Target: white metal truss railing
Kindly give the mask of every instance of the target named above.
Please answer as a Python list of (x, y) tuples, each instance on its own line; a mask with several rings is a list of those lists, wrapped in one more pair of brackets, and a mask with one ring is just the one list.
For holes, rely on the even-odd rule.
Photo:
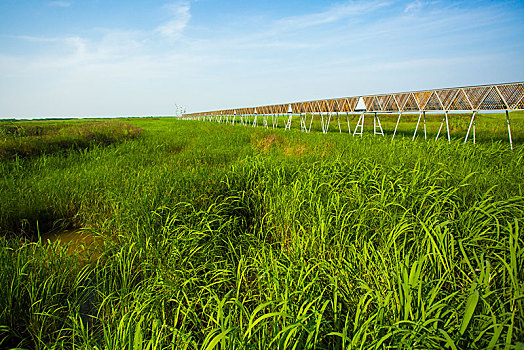
[(327, 133), (333, 116), (336, 115), (339, 131), (342, 132), (340, 121), (340, 113), (345, 114), (348, 126), (348, 133), (352, 134), (348, 115), (359, 114), (359, 118), (352, 135), (362, 135), (364, 127), (365, 114), (373, 113), (374, 134), (384, 136), (378, 113), (399, 113), (392, 138), (395, 137), (401, 117), (407, 113), (419, 113), (418, 118), (412, 140), (416, 138), (418, 129), (422, 120), (425, 139), (427, 138), (426, 125), (426, 112), (443, 112), (444, 116), (436, 137), (438, 139), (444, 126), (447, 133), (448, 143), (450, 139), (448, 113), (461, 112), (470, 112), (471, 116), (464, 142), (468, 140), (470, 133), (475, 141), (476, 116), (478, 111), (505, 111), (508, 135), (511, 148), (513, 148), (509, 115), (509, 111), (524, 110), (524, 82), (509, 83), (452, 88), (350, 97), (252, 107), (184, 114), (182, 119), (192, 119), (235, 123), (236, 116), (240, 116), (241, 124), (246, 125), (250, 120), (252, 126), (258, 126), (257, 117), (262, 115), (264, 127), (268, 128), (268, 118), (271, 118), (273, 128), (278, 127), (279, 117), (283, 118), (284, 125), (286, 130), (291, 128), (293, 116), (299, 116), (301, 131), (310, 132), (314, 116), (319, 116), (323, 133)]

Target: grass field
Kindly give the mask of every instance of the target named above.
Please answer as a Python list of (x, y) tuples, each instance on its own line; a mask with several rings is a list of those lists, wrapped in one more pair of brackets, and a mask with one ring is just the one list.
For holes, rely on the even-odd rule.
[[(1, 123), (0, 158), (0, 348), (73, 349), (442, 349), (520, 349), (524, 348), (524, 238), (520, 227), (524, 225), (523, 114), (512, 114), (515, 150), (508, 149), (505, 119), (488, 114), (477, 121), (477, 144), (462, 144), (468, 118), (451, 119), (453, 141), (410, 141), (416, 120), (406, 119), (396, 140), (369, 135), (372, 125), (366, 125), (367, 136), (353, 138), (345, 133), (301, 133), (296, 121), (291, 130), (257, 128), (166, 118), (8, 122)], [(383, 128), (392, 132), (396, 118), (383, 119)], [(439, 127), (438, 120), (428, 120), (428, 133)]]

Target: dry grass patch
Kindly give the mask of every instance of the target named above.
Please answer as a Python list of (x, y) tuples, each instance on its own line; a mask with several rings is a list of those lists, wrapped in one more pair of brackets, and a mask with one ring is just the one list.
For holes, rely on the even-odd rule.
[(274, 145), (278, 147), (281, 147), (283, 143), (281, 137), (275, 134), (271, 133), (271, 134), (264, 135), (262, 138), (255, 141), (256, 148), (260, 151), (264, 153), (267, 153)]
[(303, 155), (307, 150), (308, 149), (306, 145), (304, 144), (296, 144), (292, 145), (288, 145), (285, 147), (284, 148), (284, 155), (288, 156), (293, 155)]

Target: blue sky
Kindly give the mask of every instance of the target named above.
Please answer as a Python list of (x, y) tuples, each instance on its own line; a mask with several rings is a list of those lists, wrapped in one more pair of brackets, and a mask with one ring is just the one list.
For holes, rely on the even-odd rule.
[(0, 0), (0, 118), (169, 115), (174, 113), (175, 104), (185, 106), (188, 111), (196, 111), (299, 101), (323, 98), (524, 80), (524, 1), (406, 1), (384, 0), (358, 1), (241, 1), (183, 0), (177, 1), (137, 0), (66, 0), (48, 1)]

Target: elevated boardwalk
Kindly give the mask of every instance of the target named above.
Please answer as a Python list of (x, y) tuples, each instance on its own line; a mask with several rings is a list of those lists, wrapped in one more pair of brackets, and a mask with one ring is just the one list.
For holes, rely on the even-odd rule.
[[(286, 129), (290, 129), (293, 115), (300, 115), (300, 126), (303, 131), (310, 132), (314, 115), (321, 117), (322, 132), (326, 133), (333, 115), (338, 118), (340, 114), (361, 114), (352, 135), (362, 135), (365, 118), (366, 114), (373, 113), (374, 133), (384, 135), (378, 114), (383, 113), (397, 113), (398, 117), (393, 137), (394, 138), (403, 113), (418, 113), (419, 117), (413, 138), (415, 138), (419, 125), (422, 119), (425, 131), (425, 118), (426, 112), (439, 112), (444, 114), (437, 136), (437, 140), (443, 127), (446, 126), (448, 141), (450, 141), (448, 113), (472, 113), (467, 133), (464, 141), (466, 143), (471, 132), (475, 135), (475, 117), (478, 111), (496, 111), (505, 112), (510, 145), (513, 149), (509, 112), (517, 110), (524, 110), (524, 82), (508, 83), (450, 88), (372, 95), (348, 97), (250, 107), (183, 114), (183, 119), (190, 119), (235, 122), (237, 116), (244, 125), (248, 116), (253, 127), (257, 125), (257, 117), (262, 116), (264, 126), (268, 127), (268, 117), (272, 118), (273, 127), (278, 120), (278, 116), (284, 116), (284, 124)], [(348, 126), (351, 132), (348, 118)]]

